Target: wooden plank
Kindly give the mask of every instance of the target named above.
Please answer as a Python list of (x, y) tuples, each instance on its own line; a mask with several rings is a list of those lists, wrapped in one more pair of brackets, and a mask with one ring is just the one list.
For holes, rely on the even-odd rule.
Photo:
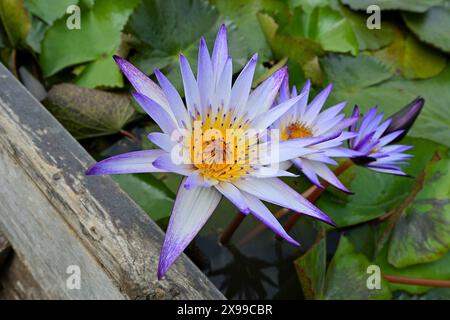
[(0, 271), (2, 267), (10, 253), (11, 249), (10, 243), (8, 241), (0, 231)]
[[(50, 297), (73, 299), (79, 298), (184, 299), (223, 299), (223, 296), (186, 256), (181, 256), (162, 282), (156, 279), (157, 265), (163, 234), (159, 227), (126, 195), (110, 177), (85, 177), (84, 172), (94, 161), (79, 144), (16, 80), (4, 66), (0, 65), (0, 226), (24, 264)], [(65, 285), (67, 265), (80, 265), (82, 278), (81, 290), (68, 290)]]
[(4, 267), (0, 269), (0, 300), (25, 300), (37, 299), (41, 300), (48, 299), (48, 297), (26, 267), (20, 260), (18, 256), (11, 252), (11, 253)]

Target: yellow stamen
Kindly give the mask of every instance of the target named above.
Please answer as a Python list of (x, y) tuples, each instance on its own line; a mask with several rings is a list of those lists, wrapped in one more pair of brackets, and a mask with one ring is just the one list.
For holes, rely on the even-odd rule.
[(300, 122), (296, 122), (291, 124), (282, 130), (281, 135), (281, 139), (284, 140), (294, 139), (298, 138), (302, 138), (311, 137), (313, 134), (311, 130)]

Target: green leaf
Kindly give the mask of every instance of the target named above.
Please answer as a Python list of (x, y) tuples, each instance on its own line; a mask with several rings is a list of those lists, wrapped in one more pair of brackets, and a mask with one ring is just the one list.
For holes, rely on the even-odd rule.
[(66, 19), (62, 18), (56, 21), (53, 25), (47, 32), (42, 44), (41, 65), (45, 76), (51, 76), (65, 67), (85, 62), (96, 60), (117, 51), (119, 47), (121, 39), (120, 34), (122, 29), (139, 0), (118, 0), (114, 1), (104, 0), (97, 0), (91, 10), (84, 9), (81, 18), (81, 29), (69, 30), (66, 25)]
[(236, 26), (236, 32), (240, 38), (242, 37), (247, 48), (249, 55), (257, 52), (262, 56), (270, 56), (270, 50), (263, 31), (258, 20), (258, 13), (262, 11), (270, 11), (284, 9), (284, 5), (280, 2), (272, 0), (229, 0), (225, 1), (217, 0), (212, 0), (212, 2), (217, 8), (220, 13), (221, 20), (232, 21)]
[[(182, 85), (178, 62), (180, 50), (187, 57), (194, 71), (197, 66), (197, 57), (199, 38), (204, 36), (211, 50), (216, 33), (219, 28), (219, 15), (216, 9), (203, 0), (183, 1), (144, 0), (131, 17), (127, 27), (128, 31), (141, 41), (141, 45), (137, 47), (137, 54), (131, 58), (132, 62), (147, 74), (152, 74), (155, 68), (160, 68), (178, 89), (182, 90)], [(236, 50), (240, 50), (231, 32), (228, 33), (231, 55), (240, 63), (245, 63), (238, 60), (243, 55), (239, 54), (235, 56)], [(237, 43), (242, 47), (242, 42)]]
[(317, 11), (317, 31), (314, 37), (321, 45), (324, 50), (335, 52), (350, 52), (354, 55), (357, 54), (359, 47), (357, 38), (349, 21), (338, 12), (329, 7), (320, 7), (316, 9)]
[(403, 13), (402, 15), (405, 22), (409, 29), (413, 31), (421, 40), (450, 54), (450, 35), (448, 31), (450, 28), (450, 2), (445, 2), (443, 6), (437, 6), (430, 9), (426, 12), (422, 14), (414, 13)]
[(339, 242), (338, 248), (330, 264), (327, 274), (326, 279), (324, 299), (337, 300), (347, 300), (356, 299), (360, 300), (373, 299), (390, 299), (392, 295), (389, 289), (389, 286), (385, 280), (381, 279), (381, 289), (368, 289), (367, 282), (369, 275), (367, 271), (368, 266), (373, 264), (362, 254), (356, 252), (354, 246), (346, 237), (342, 236)]
[(112, 88), (119, 87), (123, 87), (123, 77), (121, 72), (114, 61), (111, 54), (107, 56), (99, 59), (86, 65), (81, 73), (74, 82), (81, 87), (93, 88), (102, 87)]
[(444, 159), (430, 164), (425, 171), (425, 178), (422, 185), (424, 187), (418, 192), (416, 196), (404, 210), (393, 231), (389, 245), (388, 262), (397, 268), (401, 268), (421, 263), (431, 262), (437, 260), (447, 253), (450, 247), (450, 159)]
[(323, 294), (326, 270), (326, 239), (324, 238), (312, 245), (306, 253), (296, 260), (294, 262), (296, 270), (302, 286), (303, 293), (306, 299), (312, 300), (322, 296)]
[(128, 95), (113, 93), (92, 89), (82, 88), (72, 84), (60, 84), (53, 87), (49, 92), (45, 104), (57, 119), (78, 139), (117, 133), (129, 122), (133, 119), (135, 112), (134, 108)]
[(175, 197), (175, 195), (171, 190), (166, 187), (164, 183), (151, 174), (134, 174), (130, 175), (114, 175), (113, 178), (128, 195), (155, 221), (161, 220), (170, 216), (171, 211)]
[[(448, 253), (440, 259), (430, 263), (419, 264), (403, 268), (396, 268), (389, 263), (387, 259), (388, 253), (388, 247), (386, 244), (378, 255), (374, 263), (379, 266), (383, 275), (392, 275), (415, 278), (419, 278), (441, 280), (450, 280), (450, 253)], [(389, 283), (391, 290), (402, 290), (412, 294), (422, 294), (430, 290), (430, 287)]]
[(381, 10), (400, 10), (418, 12), (423, 12), (434, 6), (438, 5), (443, 1), (441, 0), (385, 0), (341, 0), (343, 4), (349, 5), (352, 9), (357, 10), (365, 10), (371, 5), (375, 5), (379, 6)]
[(11, 46), (16, 47), (25, 43), (27, 35), (30, 29), (31, 25), (31, 18), (24, 5), (23, 0), (0, 0), (0, 17), (2, 21), (5, 32), (7, 35)]
[[(405, 78), (412, 79), (426, 79), (437, 75), (446, 67), (446, 58), (444, 54), (420, 42), (413, 35), (407, 35), (406, 38), (400, 30), (396, 30), (396, 40), (388, 47), (387, 47), (372, 54), (394, 69), (398, 69)], [(421, 61), (421, 63), (417, 63), (417, 61)]]
[(382, 28), (378, 29), (371, 29), (367, 28), (367, 15), (350, 10), (346, 7), (341, 5), (339, 7), (340, 12), (343, 14), (350, 24), (357, 39), (360, 50), (376, 50), (389, 44), (393, 41), (394, 37), (394, 33), (392, 24), (383, 20)]
[[(358, 167), (354, 166), (339, 177), (343, 183), (349, 187), (356, 194), (352, 195), (345, 195), (340, 192), (330, 189), (318, 200), (317, 205), (333, 219), (340, 228), (345, 227), (372, 220), (383, 215), (390, 210), (402, 202), (408, 195), (412, 186), (414, 185), (414, 179), (409, 178), (377, 173), (363, 167)], [(408, 166), (404, 168), (407, 173), (413, 176), (418, 175), (423, 169), (433, 156), (437, 146), (429, 141), (420, 139), (407, 138), (400, 143), (415, 146), (409, 153), (414, 155)]]
[(25, 5), (30, 12), (34, 15), (40, 18), (48, 24), (52, 25), (55, 20), (61, 17), (65, 14), (67, 9), (70, 5), (74, 5), (78, 4), (78, 0), (25, 0)]

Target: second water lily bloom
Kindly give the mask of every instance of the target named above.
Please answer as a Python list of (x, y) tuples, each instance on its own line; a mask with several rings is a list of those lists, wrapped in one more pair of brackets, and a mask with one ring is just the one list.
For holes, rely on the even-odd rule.
[(356, 151), (343, 147), (343, 142), (348, 139), (354, 137), (356, 133), (351, 133), (344, 130), (358, 120), (357, 116), (346, 118), (341, 112), (347, 103), (345, 101), (321, 111), (332, 89), (332, 84), (329, 85), (322, 91), (308, 104), (311, 82), (308, 80), (298, 95), (295, 85), (290, 93), (287, 76), (281, 87), (278, 103), (282, 103), (296, 97), (301, 97), (294, 106), (272, 125), (273, 128), (278, 128), (281, 132), (281, 139), (285, 141), (315, 137), (316, 138), (322, 138), (322, 140), (308, 146), (307, 148), (316, 152), (300, 156), (290, 160), (312, 183), (322, 188), (319, 177), (326, 181), (337, 188), (345, 192), (349, 192), (328, 166), (338, 164), (333, 158), (338, 157), (342, 157), (346, 158), (358, 155)]
[[(293, 175), (276, 167), (281, 162), (316, 152), (307, 146), (323, 141), (323, 137), (277, 142), (260, 139), (261, 132), (270, 126), (302, 99), (302, 95), (285, 100), (271, 109), (281, 84), (286, 76), (286, 68), (281, 69), (252, 91), (251, 87), (257, 59), (256, 55), (249, 61), (232, 85), (232, 62), (227, 49), (226, 27), (222, 26), (218, 33), (211, 57), (204, 39), (200, 41), (197, 73), (195, 77), (186, 58), (180, 54), (180, 66), (184, 88), (185, 103), (172, 84), (159, 70), (155, 71), (159, 86), (132, 65), (120, 57), (114, 59), (135, 89), (134, 98), (159, 126), (163, 132), (150, 133), (148, 137), (159, 149), (134, 152), (112, 157), (96, 164), (87, 171), (87, 175), (157, 172), (173, 172), (184, 176), (178, 191), (168, 226), (159, 261), (158, 278), (162, 277), (203, 226), (225, 195), (242, 213), (253, 215), (286, 240), (293, 244), (299, 244), (287, 234), (277, 220), (261, 200), (269, 202), (310, 216), (333, 225), (330, 218), (277, 177)], [(253, 156), (259, 150), (276, 150), (276, 156)]]

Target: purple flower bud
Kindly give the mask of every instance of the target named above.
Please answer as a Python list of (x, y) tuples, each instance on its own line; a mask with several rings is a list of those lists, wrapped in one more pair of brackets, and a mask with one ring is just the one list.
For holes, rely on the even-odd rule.
[(403, 130), (403, 133), (391, 142), (392, 143), (399, 141), (406, 135), (420, 113), (424, 105), (425, 101), (423, 97), (417, 97), (417, 98), (397, 112), (391, 116), (392, 121), (391, 123), (384, 133), (383, 136), (387, 135), (398, 130)]

